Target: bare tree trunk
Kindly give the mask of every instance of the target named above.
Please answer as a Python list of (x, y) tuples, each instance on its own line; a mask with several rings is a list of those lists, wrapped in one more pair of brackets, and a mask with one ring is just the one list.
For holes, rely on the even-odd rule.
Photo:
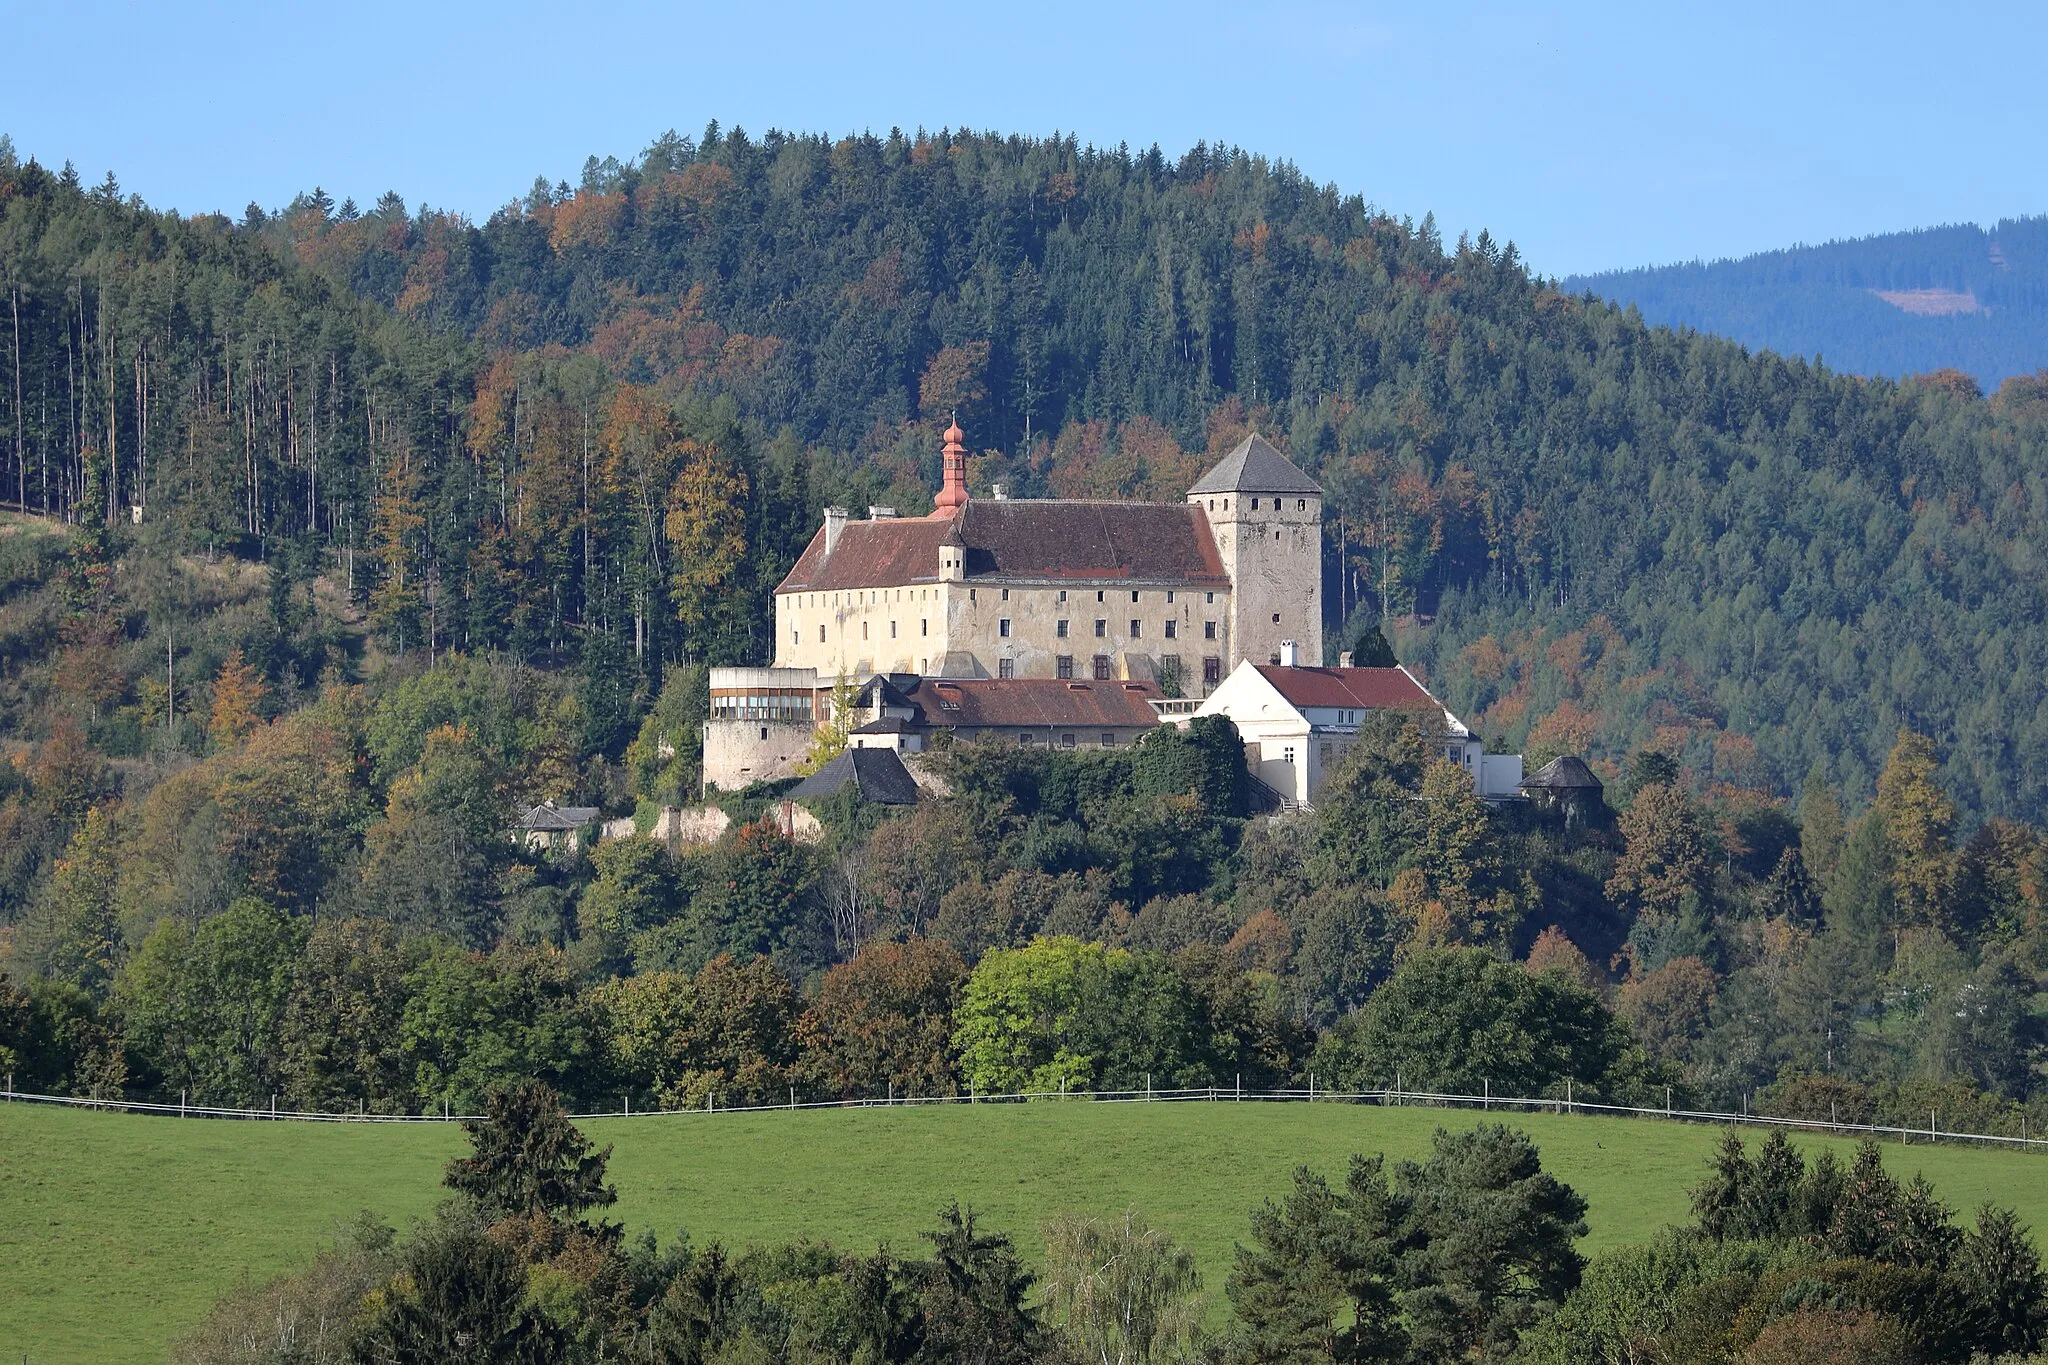
[(837, 954), (845, 961), (858, 952), (862, 912), (864, 908), (865, 853), (857, 844), (836, 858), (827, 879), (827, 900)]
[(21, 511), (26, 514), (28, 510), (26, 498), (26, 460), (23, 436), (23, 394), (21, 378), (21, 355), (19, 310), (20, 290), (17, 282), (10, 290), (13, 322), (13, 348), (15, 443), (18, 473), (17, 484), (18, 503)]

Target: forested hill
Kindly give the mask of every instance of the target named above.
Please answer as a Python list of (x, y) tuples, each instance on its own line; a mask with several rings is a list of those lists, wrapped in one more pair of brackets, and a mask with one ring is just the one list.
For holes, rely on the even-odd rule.
[(1651, 324), (1695, 328), (1783, 354), (1822, 358), (1833, 367), (1853, 373), (1897, 377), (1951, 368), (1972, 375), (1987, 391), (2008, 377), (2048, 367), (2048, 216), (2005, 219), (1989, 230), (1965, 224), (1790, 248), (1737, 259), (1616, 271), (1568, 279), (1565, 287), (1637, 307)]
[(241, 220), (166, 215), (0, 152), (4, 498), (91, 523), (141, 504), (92, 554), (201, 552), (269, 563), (273, 611), (200, 628), (148, 577), (71, 575), (62, 613), (7, 602), (0, 699), (9, 736), (38, 742), (68, 715), (111, 752), (139, 752), (150, 668), (211, 679), (230, 644), (262, 662), (270, 707), (294, 705), (322, 668), (363, 668), (350, 644), (310, 637), (295, 586), (318, 579), (392, 656), (500, 650), (541, 665), (582, 668), (588, 741), (615, 754), (669, 662), (765, 660), (767, 597), (829, 501), (929, 506), (940, 427), (953, 411), (985, 450), (972, 475), (1034, 493), (1176, 497), (1207, 457), (1256, 426), (1330, 488), (1326, 600), (1351, 626), (1392, 614), (1399, 650), (1498, 745), (1611, 759), (1648, 742), (1672, 750), (1699, 784), (1789, 794), (1816, 768), (1862, 800), (1901, 725), (1931, 734), (1966, 813), (2048, 815), (2048, 379), (2010, 379), (1987, 399), (1958, 374), (1905, 383), (1857, 379), (1694, 333), (1673, 333), (1532, 278), (1512, 250), (1487, 237), (1446, 247), (1433, 231), (1238, 150), (1198, 147), (1181, 158), (975, 134), (755, 138), (713, 127), (696, 140), (667, 135), (630, 163), (592, 161), (578, 186), (543, 183), (481, 225), (386, 198), (366, 211), (316, 192)]

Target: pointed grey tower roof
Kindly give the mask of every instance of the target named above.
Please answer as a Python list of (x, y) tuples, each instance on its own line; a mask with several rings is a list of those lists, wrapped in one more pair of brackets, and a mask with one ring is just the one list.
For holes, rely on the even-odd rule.
[(1251, 492), (1322, 496), (1323, 489), (1262, 437), (1255, 434), (1248, 437), (1191, 486), (1189, 495), (1235, 492)]

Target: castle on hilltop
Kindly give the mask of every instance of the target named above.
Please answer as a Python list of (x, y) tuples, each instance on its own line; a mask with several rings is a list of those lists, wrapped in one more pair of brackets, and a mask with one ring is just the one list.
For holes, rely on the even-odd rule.
[(972, 497), (967, 489), (965, 435), (956, 424), (944, 432), (943, 483), (929, 517), (899, 517), (892, 508), (871, 507), (861, 520), (834, 506), (776, 593), (776, 658), (772, 668), (714, 668), (704, 754), (706, 783), (728, 788), (789, 775), (828, 716), (831, 689), (840, 678), (864, 684), (880, 674), (901, 690), (927, 678), (988, 683), (981, 698), (988, 731), (1025, 742), (1107, 745), (1128, 740), (1122, 728), (1098, 720), (1100, 699), (1083, 695), (1102, 683), (1147, 698), (1206, 698), (1241, 662), (1322, 661), (1321, 487), (1257, 434), (1248, 437), (1193, 484), (1180, 504)]
[(966, 487), (964, 435), (956, 425), (945, 432), (944, 481), (931, 516), (909, 519), (877, 506), (861, 521), (834, 507), (776, 593), (777, 666), (861, 679), (877, 672), (956, 678), (1024, 678), (1145, 681), (1187, 696), (1206, 696), (1241, 659), (1278, 663), (1283, 641), (1294, 641), (1305, 659), (1322, 661), (1321, 488), (1258, 435), (1248, 437), (1196, 482), (1181, 503), (971, 498)]

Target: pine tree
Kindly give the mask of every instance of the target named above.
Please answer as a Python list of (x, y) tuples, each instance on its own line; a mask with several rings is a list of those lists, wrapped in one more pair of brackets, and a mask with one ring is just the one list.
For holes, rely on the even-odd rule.
[(393, 641), (402, 657), (409, 639), (417, 643), (421, 590), (417, 568), (426, 518), (420, 505), (424, 481), (412, 452), (402, 449), (391, 459), (383, 475), (372, 522), (372, 554), (381, 571), (379, 580), (369, 597), (371, 621)]
[(266, 698), (266, 688), (261, 676), (244, 658), (238, 644), (230, 650), (214, 680), (209, 730), (209, 740), (217, 750), (230, 749), (242, 742), (261, 721), (260, 710)]
[(1937, 767), (1932, 742), (1925, 736), (1902, 730), (1879, 778), (1876, 811), (1890, 849), (1892, 885), (1897, 912), (1906, 924), (1945, 927), (1951, 912), (1957, 862), (1952, 845), (1955, 817), (1954, 805), (1934, 781)]
[(463, 1120), (461, 1127), (472, 1143), (472, 1154), (449, 1162), (443, 1184), (472, 1198), (492, 1217), (546, 1217), (573, 1221), (590, 1209), (606, 1207), (617, 1201), (616, 1189), (603, 1183), (611, 1147), (597, 1151), (566, 1116), (554, 1091), (541, 1081), (525, 1080), (488, 1092), (483, 1116)]

